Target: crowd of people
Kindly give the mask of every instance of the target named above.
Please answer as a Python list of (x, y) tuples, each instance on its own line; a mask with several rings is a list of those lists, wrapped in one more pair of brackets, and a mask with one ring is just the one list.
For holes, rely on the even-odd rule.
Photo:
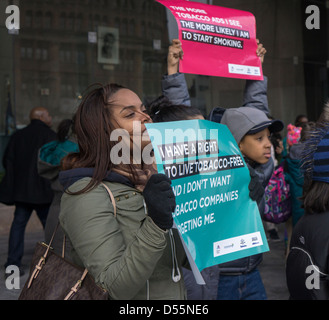
[[(224, 109), (219, 107), (212, 109), (209, 115), (202, 114), (199, 109), (192, 106), (184, 75), (177, 70), (183, 54), (180, 40), (173, 40), (168, 53), (168, 72), (162, 79), (163, 95), (145, 107), (136, 92), (117, 84), (95, 84), (89, 88), (72, 118), (61, 121), (56, 134), (51, 128), (51, 118), (46, 108), (33, 108), (30, 115), (31, 124), (12, 135), (4, 155), (3, 163), (6, 173), (0, 185), (0, 202), (15, 206), (14, 219), (10, 230), (7, 265), (20, 266), (24, 250), (24, 231), (31, 214), (35, 210), (45, 230), (45, 238), (48, 242), (59, 222), (61, 228), (52, 244), (54, 251), (62, 251), (64, 234), (69, 248), (66, 257), (74, 263), (87, 269), (98, 284), (108, 291), (111, 299), (158, 299), (266, 300), (267, 296), (258, 268), (262, 260), (262, 253), (207, 268), (201, 272), (206, 285), (198, 285), (192, 273), (177, 229), (173, 227), (173, 213), (176, 203), (169, 177), (157, 172), (155, 163), (145, 163), (140, 155), (146, 152), (152, 157), (154, 151), (147, 149), (150, 143), (145, 124), (150, 123), (198, 119), (205, 119), (226, 125), (236, 141), (250, 173), (249, 196), (257, 205), (262, 218), (266, 204), (265, 191), (274, 172), (279, 167), (283, 167), (286, 181), (290, 186), (291, 216), (286, 222), (287, 285), (292, 299), (325, 299), (329, 297), (325, 282), (327, 273), (328, 235), (324, 226), (327, 221), (329, 172), (327, 168), (329, 145), (327, 118), (325, 114), (318, 123), (310, 123), (305, 115), (297, 116), (295, 123), (287, 125), (287, 136), (283, 138), (284, 123), (270, 116), (267, 95), (267, 78), (261, 81), (247, 79), (241, 107)], [(308, 274), (300, 268), (308, 267), (310, 256), (313, 265), (321, 270), (321, 289), (306, 287)], [(132, 151), (127, 162), (113, 161), (113, 153), (119, 141)], [(278, 240), (276, 224), (264, 223), (270, 240)], [(258, 41), (257, 55), (263, 63), (266, 50)], [(118, 129), (127, 133), (115, 142), (110, 135)], [(116, 210), (106, 190), (105, 185), (114, 195)], [(140, 126), (139, 137), (133, 127), (136, 121)], [(136, 149), (141, 161), (135, 161)], [(306, 158), (306, 169), (301, 166)]]

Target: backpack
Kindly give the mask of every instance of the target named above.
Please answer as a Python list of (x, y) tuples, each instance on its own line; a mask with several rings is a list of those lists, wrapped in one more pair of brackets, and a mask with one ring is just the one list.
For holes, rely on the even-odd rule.
[(265, 189), (265, 207), (263, 219), (265, 221), (277, 224), (287, 221), (292, 215), (291, 206), (290, 187), (288, 183), (286, 183), (285, 179), (283, 166), (279, 166), (273, 173), (270, 179), (268, 184)]

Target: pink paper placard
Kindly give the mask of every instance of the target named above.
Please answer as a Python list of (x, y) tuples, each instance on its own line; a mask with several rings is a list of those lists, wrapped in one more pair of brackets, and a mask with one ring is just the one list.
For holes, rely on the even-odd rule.
[(263, 73), (260, 59), (256, 54), (257, 47), (256, 36), (256, 24), (254, 15), (248, 12), (190, 1), (178, 0), (155, 0), (170, 9), (176, 20), (178, 25), (179, 37), (182, 43), (182, 47), (184, 51), (184, 57), (180, 64), (180, 71), (186, 73), (234, 78), (258, 80), (263, 80)]

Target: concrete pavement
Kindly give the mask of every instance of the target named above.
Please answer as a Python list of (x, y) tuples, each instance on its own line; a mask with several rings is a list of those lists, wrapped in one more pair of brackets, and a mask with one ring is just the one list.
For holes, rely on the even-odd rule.
[[(7, 289), (6, 285), (4, 264), (6, 262), (8, 246), (8, 239), (13, 213), (14, 207), (10, 207), (0, 204), (0, 289), (0, 300), (17, 300), (21, 289), (24, 285), (28, 277), (30, 263), (36, 242), (43, 241), (44, 236), (41, 224), (35, 213), (33, 213), (26, 230), (25, 239), (25, 251), (22, 263), (25, 273), (20, 280), (20, 289)], [(285, 266), (284, 225), (279, 225), (278, 228), (281, 241), (275, 242), (269, 241), (270, 251), (264, 254), (263, 262), (261, 264), (259, 268), (269, 300), (287, 300), (289, 296), (286, 285), (285, 270)]]
[(289, 300), (289, 294), (286, 283), (285, 266), (285, 247), (284, 238), (285, 224), (281, 224), (276, 227), (278, 227), (278, 232), (280, 237), (280, 241), (268, 241), (270, 251), (263, 254), (263, 260), (259, 267), (259, 268), (266, 291), (267, 292), (268, 300)]

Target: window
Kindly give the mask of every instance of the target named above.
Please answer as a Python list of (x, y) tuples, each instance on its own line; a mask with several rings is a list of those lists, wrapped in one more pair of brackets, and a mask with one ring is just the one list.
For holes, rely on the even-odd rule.
[(75, 22), (75, 26), (76, 30), (81, 30), (82, 28), (83, 21), (83, 17), (82, 14), (80, 14), (76, 17)]
[(21, 47), (20, 50), (20, 56), (22, 59), (26, 58), (26, 48), (25, 47)]
[(25, 22), (24, 26), (27, 27), (32, 27), (33, 20), (33, 16), (32, 11), (26, 11), (25, 18)]
[(94, 27), (96, 31), (97, 29), (100, 24), (100, 16), (99, 15), (95, 15), (94, 18)]
[(67, 63), (71, 62), (71, 52), (68, 48), (65, 52), (65, 62), (69, 62)]
[(73, 30), (74, 26), (74, 14), (72, 13), (71, 12), (67, 19), (67, 24), (66, 28), (69, 30)]
[(47, 59), (48, 61), (48, 49), (44, 48), (42, 50), (42, 60), (46, 61)]
[(35, 53), (35, 58), (36, 60), (40, 60), (41, 58), (41, 52), (42, 52), (41, 48), (36, 48)]
[(26, 56), (28, 59), (32, 59), (33, 53), (33, 49), (30, 47), (29, 46), (26, 50)]
[(94, 31), (93, 26), (93, 17), (90, 13), (89, 16), (88, 25), (89, 31)]
[(39, 11), (36, 13), (36, 17), (34, 22), (35, 24), (35, 28), (41, 28), (43, 27), (42, 18), (43, 20), (43, 15), (41, 11)]
[(133, 35), (135, 34), (135, 30), (136, 26), (134, 20), (130, 20), (129, 25), (129, 35)]
[(60, 27), (61, 29), (65, 29), (66, 27), (66, 15), (65, 13), (61, 13), (60, 18)]
[(76, 63), (79, 65), (85, 65), (86, 61), (85, 53), (82, 49), (78, 49), (75, 54), (76, 54)]
[(60, 48), (59, 53), (59, 58), (60, 62), (65, 63), (70, 63), (72, 60), (72, 55), (70, 47), (66, 46), (68, 45), (64, 45)]
[(127, 33), (128, 24), (126, 19), (123, 19), (121, 27), (121, 28), (120, 32), (121, 31), (123, 35), (126, 35)]
[(102, 23), (104, 26), (108, 26), (109, 25), (108, 18), (107, 16), (103, 16)]
[(44, 23), (44, 27), (47, 29), (51, 29), (52, 27), (52, 14), (51, 12), (47, 12), (45, 15)]

